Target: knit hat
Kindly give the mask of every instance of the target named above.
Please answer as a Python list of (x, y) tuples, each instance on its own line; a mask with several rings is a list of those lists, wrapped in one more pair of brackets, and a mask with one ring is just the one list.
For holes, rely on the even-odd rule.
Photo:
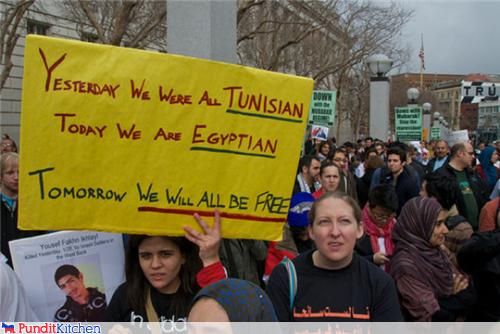
[(230, 322), (275, 322), (277, 319), (273, 305), (271, 301), (264, 291), (258, 286), (249, 281), (238, 279), (229, 278), (229, 279), (220, 280), (209, 285), (200, 290), (194, 298), (193, 303), (204, 297), (212, 298), (224, 309), (228, 317)]
[(290, 227), (306, 227), (308, 224), (308, 215), (314, 201), (314, 197), (309, 193), (305, 192), (301, 192), (293, 195), (290, 201), (290, 208), (289, 208), (287, 220)]

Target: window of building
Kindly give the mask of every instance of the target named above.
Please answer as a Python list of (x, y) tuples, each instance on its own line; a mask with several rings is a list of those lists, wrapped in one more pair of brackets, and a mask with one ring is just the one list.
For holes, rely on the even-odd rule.
[(47, 35), (50, 28), (50, 24), (40, 22), (31, 20), (27, 20), (27, 32), (28, 34)]

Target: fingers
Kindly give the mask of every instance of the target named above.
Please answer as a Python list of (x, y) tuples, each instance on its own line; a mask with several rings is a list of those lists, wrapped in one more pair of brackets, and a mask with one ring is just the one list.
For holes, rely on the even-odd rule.
[(389, 259), (384, 253), (378, 252), (376, 253), (375, 253), (373, 257), (374, 259), (374, 263), (379, 264), (377, 265), (386, 264), (384, 263), (389, 262)]
[(453, 283), (454, 291), (456, 291), (457, 290), (459, 282), (459, 278), (457, 274), (453, 273), (453, 281), (454, 285)]
[(460, 292), (468, 287), (468, 280), (466, 276), (459, 274), (453, 274), (454, 284), (454, 292), (455, 294)]
[(193, 215), (198, 224), (204, 232), (206, 234), (208, 234), (210, 230), (208, 226), (202, 219), (199, 214), (196, 213)]
[(220, 213), (218, 210), (214, 210), (214, 226), (213, 224), (212, 230), (216, 235), (220, 235)]
[(193, 215), (198, 224), (202, 229), (205, 235), (213, 234), (218, 235), (220, 235), (220, 213), (218, 210), (214, 210), (214, 223), (211, 229), (208, 224), (205, 222), (203, 220), (200, 216), (200, 215), (196, 213)]
[(183, 228), (185, 232), (185, 237), (190, 241), (194, 243), (197, 243), (201, 236), (201, 234), (192, 228), (188, 226), (184, 226)]
[(459, 285), (460, 291), (468, 287), (468, 282), (469, 284), (467, 277), (463, 275), (459, 275), (461, 276)]

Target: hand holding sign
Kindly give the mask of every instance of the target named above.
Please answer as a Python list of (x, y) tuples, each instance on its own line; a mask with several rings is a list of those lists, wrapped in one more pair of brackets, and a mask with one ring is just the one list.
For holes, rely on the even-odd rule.
[(202, 220), (198, 213), (194, 214), (194, 217), (204, 233), (201, 233), (188, 226), (184, 226), (185, 236), (188, 240), (199, 246), (199, 255), (205, 267), (219, 261), (219, 248), (221, 240), (220, 229), (220, 214), (218, 210), (214, 210), (214, 224), (212, 228), (208, 226), (208, 224)]

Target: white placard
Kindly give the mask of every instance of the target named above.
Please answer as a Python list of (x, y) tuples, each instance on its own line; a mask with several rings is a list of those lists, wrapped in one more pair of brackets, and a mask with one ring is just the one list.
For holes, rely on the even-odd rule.
[(313, 125), (311, 129), (311, 137), (314, 139), (318, 139), (322, 141), (326, 141), (328, 137), (329, 128), (325, 126)]
[(24, 287), (31, 306), (41, 321), (53, 321), (55, 314), (65, 303), (68, 298), (62, 289), (55, 283), (55, 272), (60, 266), (68, 264), (76, 267), (83, 276), (83, 281), (86, 288), (93, 288), (105, 294), (105, 300), (109, 302), (115, 290), (124, 280), (124, 251), (122, 234), (103, 233), (92, 231), (61, 231), (40, 236), (12, 241), (8, 244), (11, 251), (14, 269), (21, 281)]
[(455, 144), (459, 142), (467, 142), (469, 141), (468, 130), (459, 130), (457, 131), (452, 131), (448, 133), (447, 139), (448, 145), (451, 147)]

